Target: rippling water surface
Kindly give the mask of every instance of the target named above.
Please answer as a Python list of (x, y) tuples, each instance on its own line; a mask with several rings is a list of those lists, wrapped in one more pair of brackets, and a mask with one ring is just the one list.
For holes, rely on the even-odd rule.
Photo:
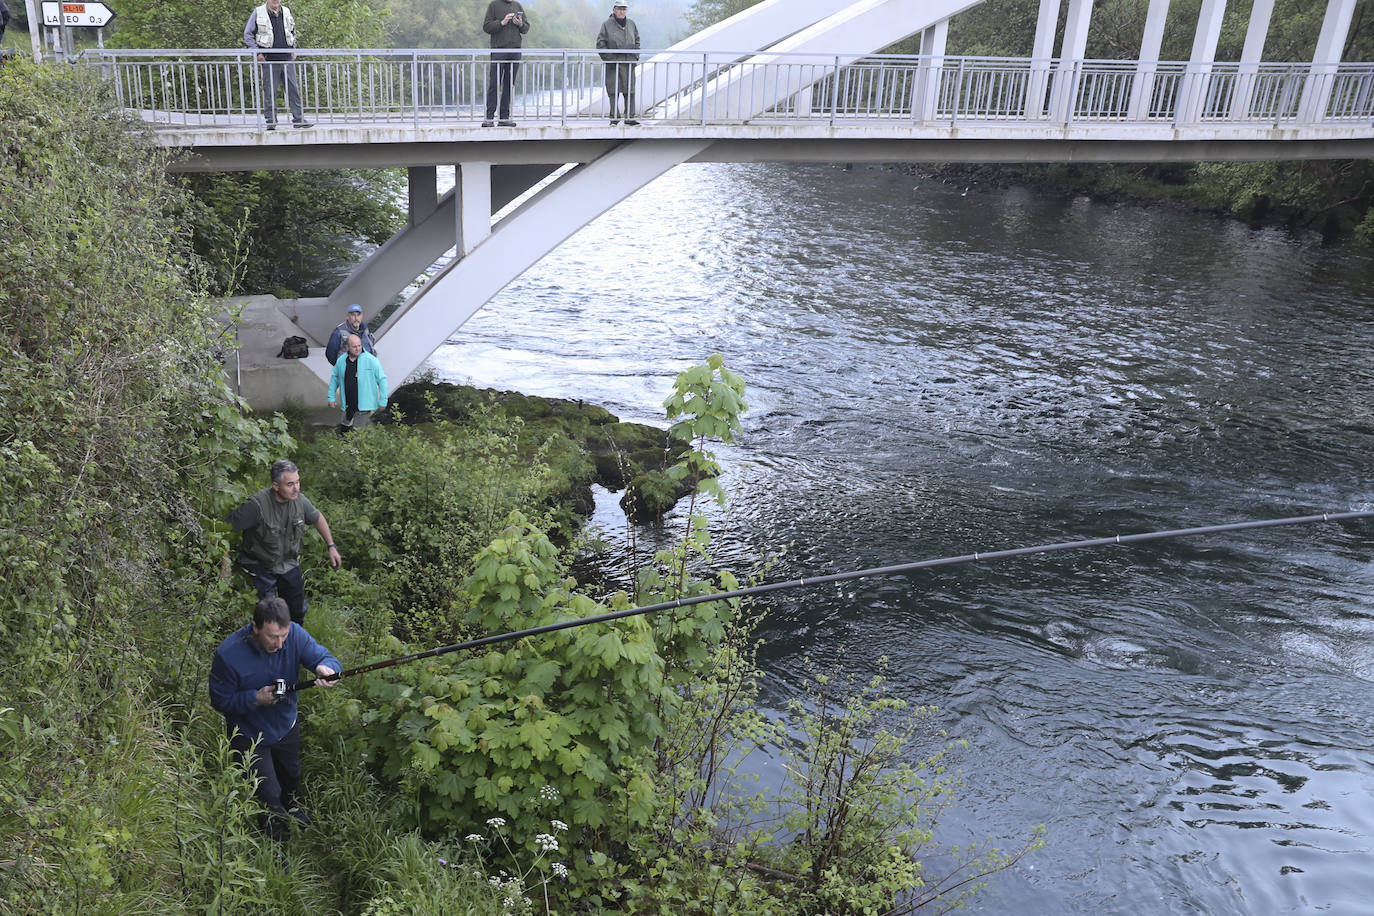
[[(722, 564), (744, 571), (776, 547), (791, 545), (773, 579), (1054, 541), (1374, 506), (1369, 456), (1374, 445), (1374, 266), (1364, 254), (1192, 214), (1042, 198), (1021, 190), (964, 190), (874, 167), (681, 166), (594, 223), (496, 298), (431, 359), (442, 378), (602, 403), (625, 419), (659, 423), (674, 374), (717, 350), (749, 383), (745, 441), (723, 452), (732, 499), (716, 548)], [(807, 654), (871, 672), (886, 655), (900, 696), (937, 705), (951, 734), (968, 739), (962, 808), (943, 822), (948, 843), (990, 837), (1011, 848), (1039, 822), (1049, 827), (1048, 847), (992, 881), (969, 909), (972, 913), (1374, 913), (1374, 565), (1374, 524), (1277, 529), (1048, 556), (779, 594), (767, 602), (768, 702), (781, 705), (804, 674)], [(623, 520), (606, 510), (599, 520), (618, 543)]]

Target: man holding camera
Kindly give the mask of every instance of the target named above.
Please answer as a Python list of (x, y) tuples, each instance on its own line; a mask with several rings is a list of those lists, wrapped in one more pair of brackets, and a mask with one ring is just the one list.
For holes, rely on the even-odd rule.
[(289, 816), (306, 826), (310, 821), (309, 814), (295, 804), (301, 773), (297, 693), (284, 688), (297, 683), (302, 666), (316, 674), (319, 686), (334, 687), (338, 678), (326, 680), (342, 670), (342, 665), (301, 626), (292, 622), (285, 602), (274, 595), (257, 601), (252, 621), (226, 638), (215, 651), (209, 678), (211, 705), (225, 717), (232, 749), (258, 779), (256, 796), (267, 809), (260, 821), (265, 832), (277, 841), (285, 840)]
[(521, 4), (516, 0), (491, 0), (485, 14), (483, 29), (490, 36), (491, 56), (488, 72), (484, 127), (491, 127), (499, 109), (500, 126), (515, 126), (515, 122), (510, 118), (512, 85), (521, 57), (519, 50), (524, 36), (529, 30), (530, 24)]

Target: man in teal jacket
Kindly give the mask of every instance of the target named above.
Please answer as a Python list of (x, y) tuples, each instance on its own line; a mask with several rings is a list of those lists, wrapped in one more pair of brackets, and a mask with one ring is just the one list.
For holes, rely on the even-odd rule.
[(388, 382), (379, 360), (370, 353), (365, 352), (359, 335), (349, 335), (347, 339), (347, 358), (338, 360), (334, 366), (328, 393), (329, 406), (339, 406), (344, 413), (342, 426), (348, 428), (365, 426), (371, 412), (386, 408), (388, 396)]

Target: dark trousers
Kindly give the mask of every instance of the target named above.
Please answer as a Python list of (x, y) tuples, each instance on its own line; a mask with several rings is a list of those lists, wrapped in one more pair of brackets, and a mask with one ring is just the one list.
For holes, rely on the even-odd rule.
[(490, 120), (497, 116), (499, 88), (499, 119), (510, 120), (512, 84), (520, 65), (521, 54), (517, 51), (492, 51), (489, 65), (485, 109), (485, 119)]
[(281, 740), (271, 746), (259, 743), (254, 750), (252, 740), (235, 729), (230, 734), (231, 747), (252, 774), (259, 778), (255, 796), (266, 809), (260, 820), (263, 830), (276, 840), (284, 840), (288, 834), (287, 813), (294, 805), (301, 778), (300, 752), (301, 746), (300, 726), (298, 721)]
[(262, 110), (265, 121), (269, 124), (276, 123), (276, 109), (278, 88), (284, 83), (287, 103), (294, 121), (299, 122), (303, 121), (303, 109), (294, 61), (268, 61), (260, 64), (262, 80), (263, 98)]
[(303, 587), (303, 573), (298, 565), (281, 574), (274, 573), (254, 564), (243, 562), (242, 567), (252, 580), (260, 599), (274, 595), (284, 600), (287, 604), (292, 621), (303, 625), (308, 606)]
[[(605, 90), (610, 102), (610, 119), (617, 119), (621, 117), (627, 119), (635, 119), (634, 65), (627, 63), (607, 63), (604, 68)], [(619, 104), (623, 98), (623, 109)], [(618, 110), (624, 114), (617, 114)]]

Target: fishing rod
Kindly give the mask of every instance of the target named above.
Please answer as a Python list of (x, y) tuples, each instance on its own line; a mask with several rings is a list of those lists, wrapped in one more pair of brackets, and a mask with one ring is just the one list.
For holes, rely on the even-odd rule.
[[(341, 671), (326, 679), (332, 682), (338, 679), (456, 652), (557, 631), (704, 603), (723, 601), (788, 589), (805, 587), (869, 577), (899, 575), (925, 569), (1062, 551), (1131, 544), (1164, 539), (1263, 528), (1374, 518), (1374, 510), (1366, 510), (1290, 517), (1113, 536), (967, 554), (790, 580), (683, 598), (592, 616), (567, 620), (525, 629), (487, 636)], [(323, 677), (286, 687), (285, 692), (309, 689)]]

